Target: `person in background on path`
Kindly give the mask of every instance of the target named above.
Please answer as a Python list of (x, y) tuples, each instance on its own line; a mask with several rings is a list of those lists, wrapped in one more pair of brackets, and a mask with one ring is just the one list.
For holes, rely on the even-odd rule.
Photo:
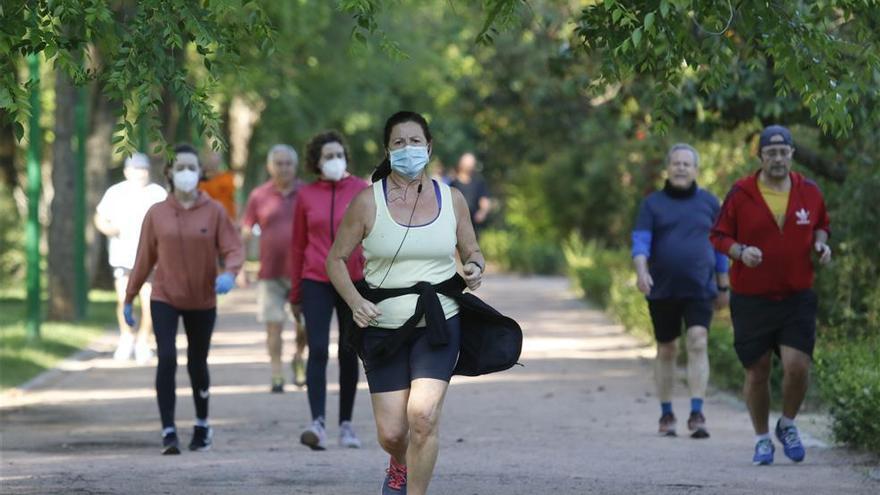
[(491, 202), (488, 188), (485, 180), (476, 172), (477, 160), (473, 153), (467, 152), (461, 156), (456, 167), (456, 173), (449, 185), (462, 193), (467, 203), (471, 216), (473, 226), (478, 235), (484, 227), (491, 208)]
[(691, 397), (691, 410), (687, 425), (693, 438), (709, 438), (703, 406), (709, 376), (708, 333), (713, 313), (713, 301), (718, 310), (727, 305), (729, 293), (728, 261), (724, 253), (716, 252), (709, 241), (709, 234), (721, 208), (715, 196), (697, 186), (696, 180), (699, 162), (698, 152), (688, 144), (674, 144), (666, 156), (666, 182), (664, 188), (651, 194), (642, 202), (632, 235), (632, 254), (637, 276), (637, 287), (646, 297), (657, 343), (657, 355), (655, 363), (655, 384), (661, 407), (659, 433), (668, 436), (676, 436), (676, 420), (672, 406), (672, 400), (678, 342), (684, 324), (686, 335), (688, 385)]
[(456, 276), (456, 249), (463, 263), (464, 280), (471, 291), (479, 287), (485, 263), (470, 222), (470, 212), (462, 193), (430, 178), (424, 169), (431, 154), (432, 138), (426, 121), (420, 114), (403, 111), (390, 116), (384, 127), (384, 144), (387, 155), (374, 174), (372, 187), (358, 194), (346, 215), (327, 262), (328, 272), (334, 285), (352, 310), (355, 323), (363, 329), (362, 348), (380, 445), (391, 456), (381, 493), (387, 495), (423, 495), (427, 490), (437, 460), (439, 421), (448, 386), (459, 355), (462, 334), (458, 301), (436, 292), (428, 304), (432, 308), (431, 326), (412, 339), (399, 343), (399, 348), (383, 360), (372, 360), (372, 350), (387, 338), (399, 335), (410, 324), (425, 329), (427, 317), (415, 322), (422, 295), (412, 293), (391, 297), (374, 304), (361, 295), (346, 264), (362, 246), (366, 258), (365, 279), (370, 288), (405, 289), (426, 283), (423, 295), (432, 287)]
[(153, 204), (163, 201), (167, 195), (165, 189), (158, 185), (150, 182), (150, 166), (149, 159), (145, 154), (136, 153), (125, 159), (124, 172), (125, 180), (110, 187), (105, 193), (97, 206), (94, 221), (96, 228), (108, 238), (108, 251), (109, 263), (113, 270), (115, 287), (117, 295), (117, 319), (120, 333), (117, 347), (114, 353), (114, 360), (128, 360), (133, 356), (138, 364), (146, 364), (153, 356), (148, 337), (152, 331), (152, 319), (149, 305), (151, 285), (148, 281), (144, 283), (140, 292), (141, 314), (136, 340), (133, 327), (127, 324), (123, 314), (124, 299), (130, 273), (134, 265), (144, 216)]
[(454, 178), (454, 170), (447, 168), (441, 160), (435, 157), (431, 161), (427, 167), (431, 174), (431, 178), (436, 181), (441, 182), (447, 185), (450, 185)]
[(770, 379), (772, 351), (781, 358), (783, 373), (782, 415), (776, 424), (775, 433), (789, 459), (797, 463), (805, 459), (805, 450), (794, 422), (807, 391), (809, 373), (816, 336), (817, 297), (812, 289), (814, 274), (813, 251), (821, 264), (831, 262), (831, 249), (828, 244), (831, 225), (822, 194), (816, 183), (791, 170), (795, 148), (791, 132), (783, 126), (771, 125), (762, 130), (759, 141), (761, 167), (757, 172), (737, 181), (727, 196), (711, 235), (715, 248), (728, 253), (734, 261), (731, 271), (732, 292), (730, 306), (734, 332), (734, 348), (746, 372), (744, 394), (757, 438), (753, 460), (754, 465), (773, 464), (775, 448), (769, 433)]
[[(187, 368), (190, 378), (196, 414), (194, 432), (189, 447), (193, 451), (207, 450), (212, 446), (213, 430), (208, 423), (208, 408), (210, 380), (207, 359), (216, 317), (216, 294), (225, 294), (234, 287), (236, 274), (244, 262), (243, 245), (238, 232), (221, 205), (197, 189), (200, 167), (196, 150), (187, 144), (175, 147), (173, 161), (166, 166), (165, 174), (171, 186), (171, 193), (166, 200), (151, 207), (144, 220), (136, 259), (126, 291), (124, 313), (127, 322), (133, 326), (132, 302), (149, 276), (153, 272), (153, 289), (150, 302), (157, 346), (158, 362), (156, 377), (156, 390), (162, 426), (163, 454), (180, 454), (179, 443), (174, 419), (176, 395), (175, 377), (177, 365), (176, 337), (179, 319), (183, 319), (187, 342)], [(218, 274), (218, 260), (222, 260), (225, 271)]]
[[(283, 393), (284, 382), (282, 371), (282, 332), (284, 324), (288, 319), (286, 308), (290, 292), (291, 254), (289, 248), (293, 230), (294, 216), (294, 204), (297, 192), (301, 185), (297, 180), (298, 155), (292, 146), (278, 143), (268, 151), (266, 166), (270, 179), (252, 191), (248, 199), (242, 221), (242, 237), (246, 244), (252, 233), (252, 229), (257, 225), (260, 233), (260, 267), (258, 275), (258, 321), (265, 323), (267, 334), (267, 349), (269, 354), (272, 377), (271, 392)], [(297, 319), (296, 324), (295, 351), (292, 365), (294, 372), (294, 383), (299, 386), (305, 385), (305, 368), (303, 356), (306, 343), (305, 330), (301, 328)]]
[(223, 171), (222, 157), (218, 152), (210, 151), (206, 155), (202, 165), (202, 174), (199, 186), (199, 190), (204, 192), (211, 198), (221, 203), (230, 219), (235, 223), (237, 220), (237, 212), (235, 198), (236, 188), (234, 174), (230, 171)]
[[(291, 287), (290, 296), (291, 308), (297, 320), (302, 313), (305, 318), (309, 356), (306, 370), (308, 399), (313, 423), (301, 434), (301, 443), (315, 450), (326, 450), (326, 381), (331, 317), (335, 308), (339, 327), (338, 355), (340, 390), (339, 428), (339, 445), (356, 449), (361, 446), (351, 422), (359, 374), (358, 358), (354, 348), (346, 343), (345, 337), (353, 324), (350, 310), (330, 282), (325, 265), (328, 253), (347, 209), (353, 198), (368, 185), (365, 181), (349, 173), (348, 152), (343, 138), (337, 131), (327, 131), (314, 136), (306, 146), (305, 169), (319, 177), (317, 181), (302, 188), (297, 195), (293, 225)], [(363, 255), (357, 250), (348, 260), (346, 265), (351, 277), (357, 280), (363, 279)]]

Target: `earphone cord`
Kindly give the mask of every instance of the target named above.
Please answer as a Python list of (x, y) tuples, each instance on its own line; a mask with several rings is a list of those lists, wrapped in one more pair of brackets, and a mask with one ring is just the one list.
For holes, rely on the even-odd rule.
[[(394, 263), (400, 252), (411, 227), (414, 214), (422, 189), (421, 177), (417, 190), (417, 195), (411, 214), (407, 223), (407, 227), (404, 235), (396, 251), (382, 280), (378, 286), (377, 289), (381, 288), (390, 273)], [(390, 210), (389, 215), (390, 217)]]

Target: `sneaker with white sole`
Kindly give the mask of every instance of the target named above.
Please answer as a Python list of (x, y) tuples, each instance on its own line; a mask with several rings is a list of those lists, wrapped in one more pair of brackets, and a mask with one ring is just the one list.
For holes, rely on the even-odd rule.
[(775, 434), (778, 440), (782, 443), (785, 456), (794, 462), (802, 462), (805, 457), (805, 450), (800, 438), (797, 428), (793, 425), (782, 427), (781, 420), (776, 423)]
[(145, 365), (152, 359), (154, 355), (152, 350), (147, 343), (139, 343), (135, 346), (134, 351), (135, 361), (140, 365)]
[(320, 419), (316, 419), (312, 423), (301, 435), (300, 440), (302, 444), (307, 446), (313, 450), (326, 450), (326, 432), (323, 423)]
[(209, 426), (194, 426), (193, 436), (189, 445), (189, 450), (194, 451), (206, 451), (211, 448), (213, 441), (213, 428)]
[(178, 435), (173, 431), (163, 435), (163, 442), (162, 455), (176, 455), (180, 454), (180, 449)]
[(351, 421), (344, 421), (340, 424), (339, 439), (339, 445), (346, 448), (361, 448), (361, 443), (354, 431)]
[(762, 465), (772, 465), (774, 460), (775, 447), (769, 437), (756, 442), (755, 451), (753, 458), (753, 465), (759, 466)]
[(130, 334), (120, 334), (118, 345), (113, 355), (114, 360), (121, 361), (126, 361), (130, 359), (134, 351), (134, 337)]

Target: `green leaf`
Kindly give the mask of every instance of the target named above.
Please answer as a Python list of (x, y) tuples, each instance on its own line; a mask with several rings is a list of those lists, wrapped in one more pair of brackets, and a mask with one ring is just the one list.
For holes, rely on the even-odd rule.
[(654, 26), (655, 16), (655, 12), (651, 12), (646, 15), (644, 22), (645, 31), (648, 32), (652, 32)]
[(635, 48), (639, 48), (638, 47), (642, 38), (642, 28), (636, 28), (638, 29), (634, 30), (631, 36), (632, 41)]
[(661, 0), (660, 4), (660, 8), (661, 16), (665, 19), (668, 15), (670, 6), (668, 0)]

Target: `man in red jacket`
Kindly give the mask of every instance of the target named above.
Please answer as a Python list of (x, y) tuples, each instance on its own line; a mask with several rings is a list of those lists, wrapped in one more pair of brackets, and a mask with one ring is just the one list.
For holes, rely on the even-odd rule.
[(782, 416), (776, 425), (775, 434), (783, 446), (785, 455), (795, 462), (803, 461), (805, 454), (794, 420), (805, 396), (815, 340), (817, 299), (812, 289), (814, 275), (811, 251), (815, 250), (820, 262), (824, 264), (831, 260), (831, 250), (828, 245), (829, 221), (822, 195), (817, 185), (791, 169), (794, 144), (790, 131), (784, 127), (773, 125), (762, 130), (759, 145), (761, 168), (756, 173), (739, 180), (728, 193), (710, 237), (716, 250), (727, 253), (734, 260), (730, 273), (732, 291), (730, 307), (734, 330), (734, 348), (746, 371), (744, 393), (757, 439), (753, 463), (757, 465), (772, 465), (775, 448), (769, 434), (769, 422), (771, 350), (780, 356), (784, 372)]

